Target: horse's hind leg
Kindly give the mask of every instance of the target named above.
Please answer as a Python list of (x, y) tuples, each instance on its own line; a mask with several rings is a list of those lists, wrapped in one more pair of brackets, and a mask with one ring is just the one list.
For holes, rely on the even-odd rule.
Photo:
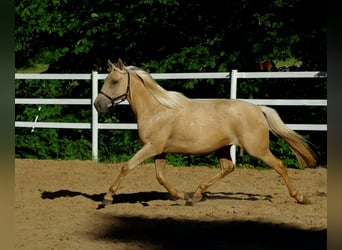
[(194, 194), (194, 199), (197, 201), (202, 199), (202, 193), (209, 187), (233, 171), (235, 167), (230, 156), (230, 146), (227, 146), (217, 151), (217, 155), (219, 159), (220, 165), (220, 171), (213, 176), (208, 180), (201, 183), (196, 190)]
[(166, 163), (165, 154), (160, 155), (156, 156), (155, 157), (155, 163), (156, 177), (159, 183), (167, 190), (170, 195), (176, 199), (186, 199), (186, 194), (183, 192), (179, 191), (168, 183), (165, 178), (163, 173), (165, 168)]
[(300, 193), (298, 192), (292, 183), (288, 175), (288, 173), (284, 164), (281, 160), (274, 156), (270, 151), (271, 150), (267, 150), (266, 153), (262, 154), (262, 156), (255, 156), (262, 160), (271, 167), (279, 174), (281, 175), (288, 189), (290, 196), (294, 198), (297, 202), (303, 204), (307, 204), (311, 202)]

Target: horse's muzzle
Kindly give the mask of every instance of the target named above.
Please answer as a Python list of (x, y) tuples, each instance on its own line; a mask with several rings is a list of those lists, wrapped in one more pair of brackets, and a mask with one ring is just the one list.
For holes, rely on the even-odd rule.
[(103, 98), (102, 96), (97, 96), (97, 97), (94, 102), (95, 110), (96, 108), (97, 112), (107, 112), (109, 107), (113, 105), (111, 103), (107, 98)]

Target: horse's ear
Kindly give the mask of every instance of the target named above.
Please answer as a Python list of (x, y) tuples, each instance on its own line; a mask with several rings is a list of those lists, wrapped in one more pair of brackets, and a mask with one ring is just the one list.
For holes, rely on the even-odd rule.
[(118, 62), (117, 64), (119, 69), (122, 70), (124, 69), (124, 66), (122, 61), (119, 57)]
[(108, 71), (111, 72), (115, 67), (113, 63), (108, 59), (107, 64), (108, 62)]

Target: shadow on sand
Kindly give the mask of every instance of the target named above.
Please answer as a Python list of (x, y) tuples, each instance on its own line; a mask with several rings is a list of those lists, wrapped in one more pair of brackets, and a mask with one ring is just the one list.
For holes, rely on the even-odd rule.
[[(171, 200), (167, 192), (160, 192), (152, 191), (150, 192), (142, 192), (123, 194), (119, 194), (115, 195), (115, 200), (114, 198), (113, 204), (122, 203), (136, 203), (147, 202), (155, 200)], [(64, 197), (69, 197), (82, 196), (92, 200), (96, 202), (100, 202), (102, 201), (105, 194), (105, 193), (96, 194), (92, 194), (92, 195), (80, 192), (67, 190), (60, 190), (52, 192), (46, 191), (41, 192), (41, 198), (44, 199), (54, 199)]]
[[(114, 199), (112, 204), (127, 203), (140, 203), (145, 206), (149, 206), (147, 202), (157, 200), (175, 200), (166, 192), (149, 191), (149, 192), (124, 193), (115, 195)], [(251, 201), (262, 200), (266, 200), (271, 201), (272, 196), (268, 195), (259, 195), (255, 194), (238, 192), (239, 193), (225, 192), (216, 192), (218, 193), (204, 192), (202, 201), (205, 200), (225, 199), (228, 200), (247, 200)], [(96, 202), (101, 202), (105, 194), (105, 193), (96, 194), (92, 194), (92, 195), (80, 192), (67, 190), (60, 190), (52, 192), (46, 191), (41, 192), (41, 199), (54, 199), (64, 197), (69, 197), (82, 196), (92, 200)]]
[(106, 226), (98, 231), (103, 233), (96, 233), (94, 236), (96, 240), (107, 240), (114, 243), (117, 242), (133, 244), (142, 249), (206, 249), (210, 250), (223, 249), (241, 250), (244, 249), (249, 250), (253, 249), (260, 250), (292, 250), (301, 249), (320, 250), (327, 249), (327, 230), (304, 230), (293, 227), (278, 224), (250, 221), (201, 221), (173, 219), (146, 218), (138, 216), (128, 217), (105, 215), (108, 222)]
[[(203, 221), (166, 218), (168, 219), (152, 218), (147, 218), (139, 216), (113, 216), (109, 214), (102, 214), (105, 218), (106, 223), (93, 233), (94, 239), (109, 241), (115, 243), (119, 242), (133, 244), (142, 249), (206, 249), (210, 250), (223, 249), (229, 249), (238, 250), (242, 249), (271, 250), (289, 250), (302, 249), (318, 250), (327, 249), (327, 229), (311, 230), (305, 230), (292, 226), (267, 222), (234, 220), (220, 221)], [(147, 204), (147, 202), (155, 200), (172, 200), (169, 196), (167, 192), (153, 192), (142, 192), (116, 195), (114, 204), (119, 203), (136, 203)], [(105, 193), (91, 195), (80, 192), (65, 190), (60, 190), (55, 192), (41, 191), (41, 199), (54, 199), (62, 197), (69, 197), (82, 196), (97, 202), (101, 202)], [(249, 200), (252, 202), (256, 200), (270, 200), (271, 196), (265, 196), (243, 193), (214, 193), (206, 192), (207, 199), (226, 199)]]
[[(172, 200), (167, 192), (162, 192), (152, 191), (150, 192), (141, 192), (125, 194), (119, 194), (115, 195), (112, 204), (127, 203), (139, 203), (145, 206), (149, 206), (148, 201), (161, 200)], [(54, 192), (45, 191), (41, 192), (41, 199), (54, 199), (64, 197), (69, 197), (82, 196), (92, 200), (99, 203), (97, 209), (101, 209), (105, 206), (101, 203), (105, 194), (106, 193), (94, 194), (90, 195), (85, 193), (75, 191), (65, 190), (59, 190)]]

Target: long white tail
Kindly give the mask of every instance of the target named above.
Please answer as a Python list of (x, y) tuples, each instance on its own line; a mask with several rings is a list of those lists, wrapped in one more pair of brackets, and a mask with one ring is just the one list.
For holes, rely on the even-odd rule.
[(313, 166), (316, 162), (316, 156), (310, 148), (308, 144), (309, 142), (303, 136), (288, 128), (284, 123), (277, 112), (277, 111), (269, 107), (264, 106), (260, 106), (260, 107), (266, 118), (269, 125), (270, 131), (275, 135), (282, 138), (287, 142), (297, 158), (299, 162), (302, 167), (307, 166)]

